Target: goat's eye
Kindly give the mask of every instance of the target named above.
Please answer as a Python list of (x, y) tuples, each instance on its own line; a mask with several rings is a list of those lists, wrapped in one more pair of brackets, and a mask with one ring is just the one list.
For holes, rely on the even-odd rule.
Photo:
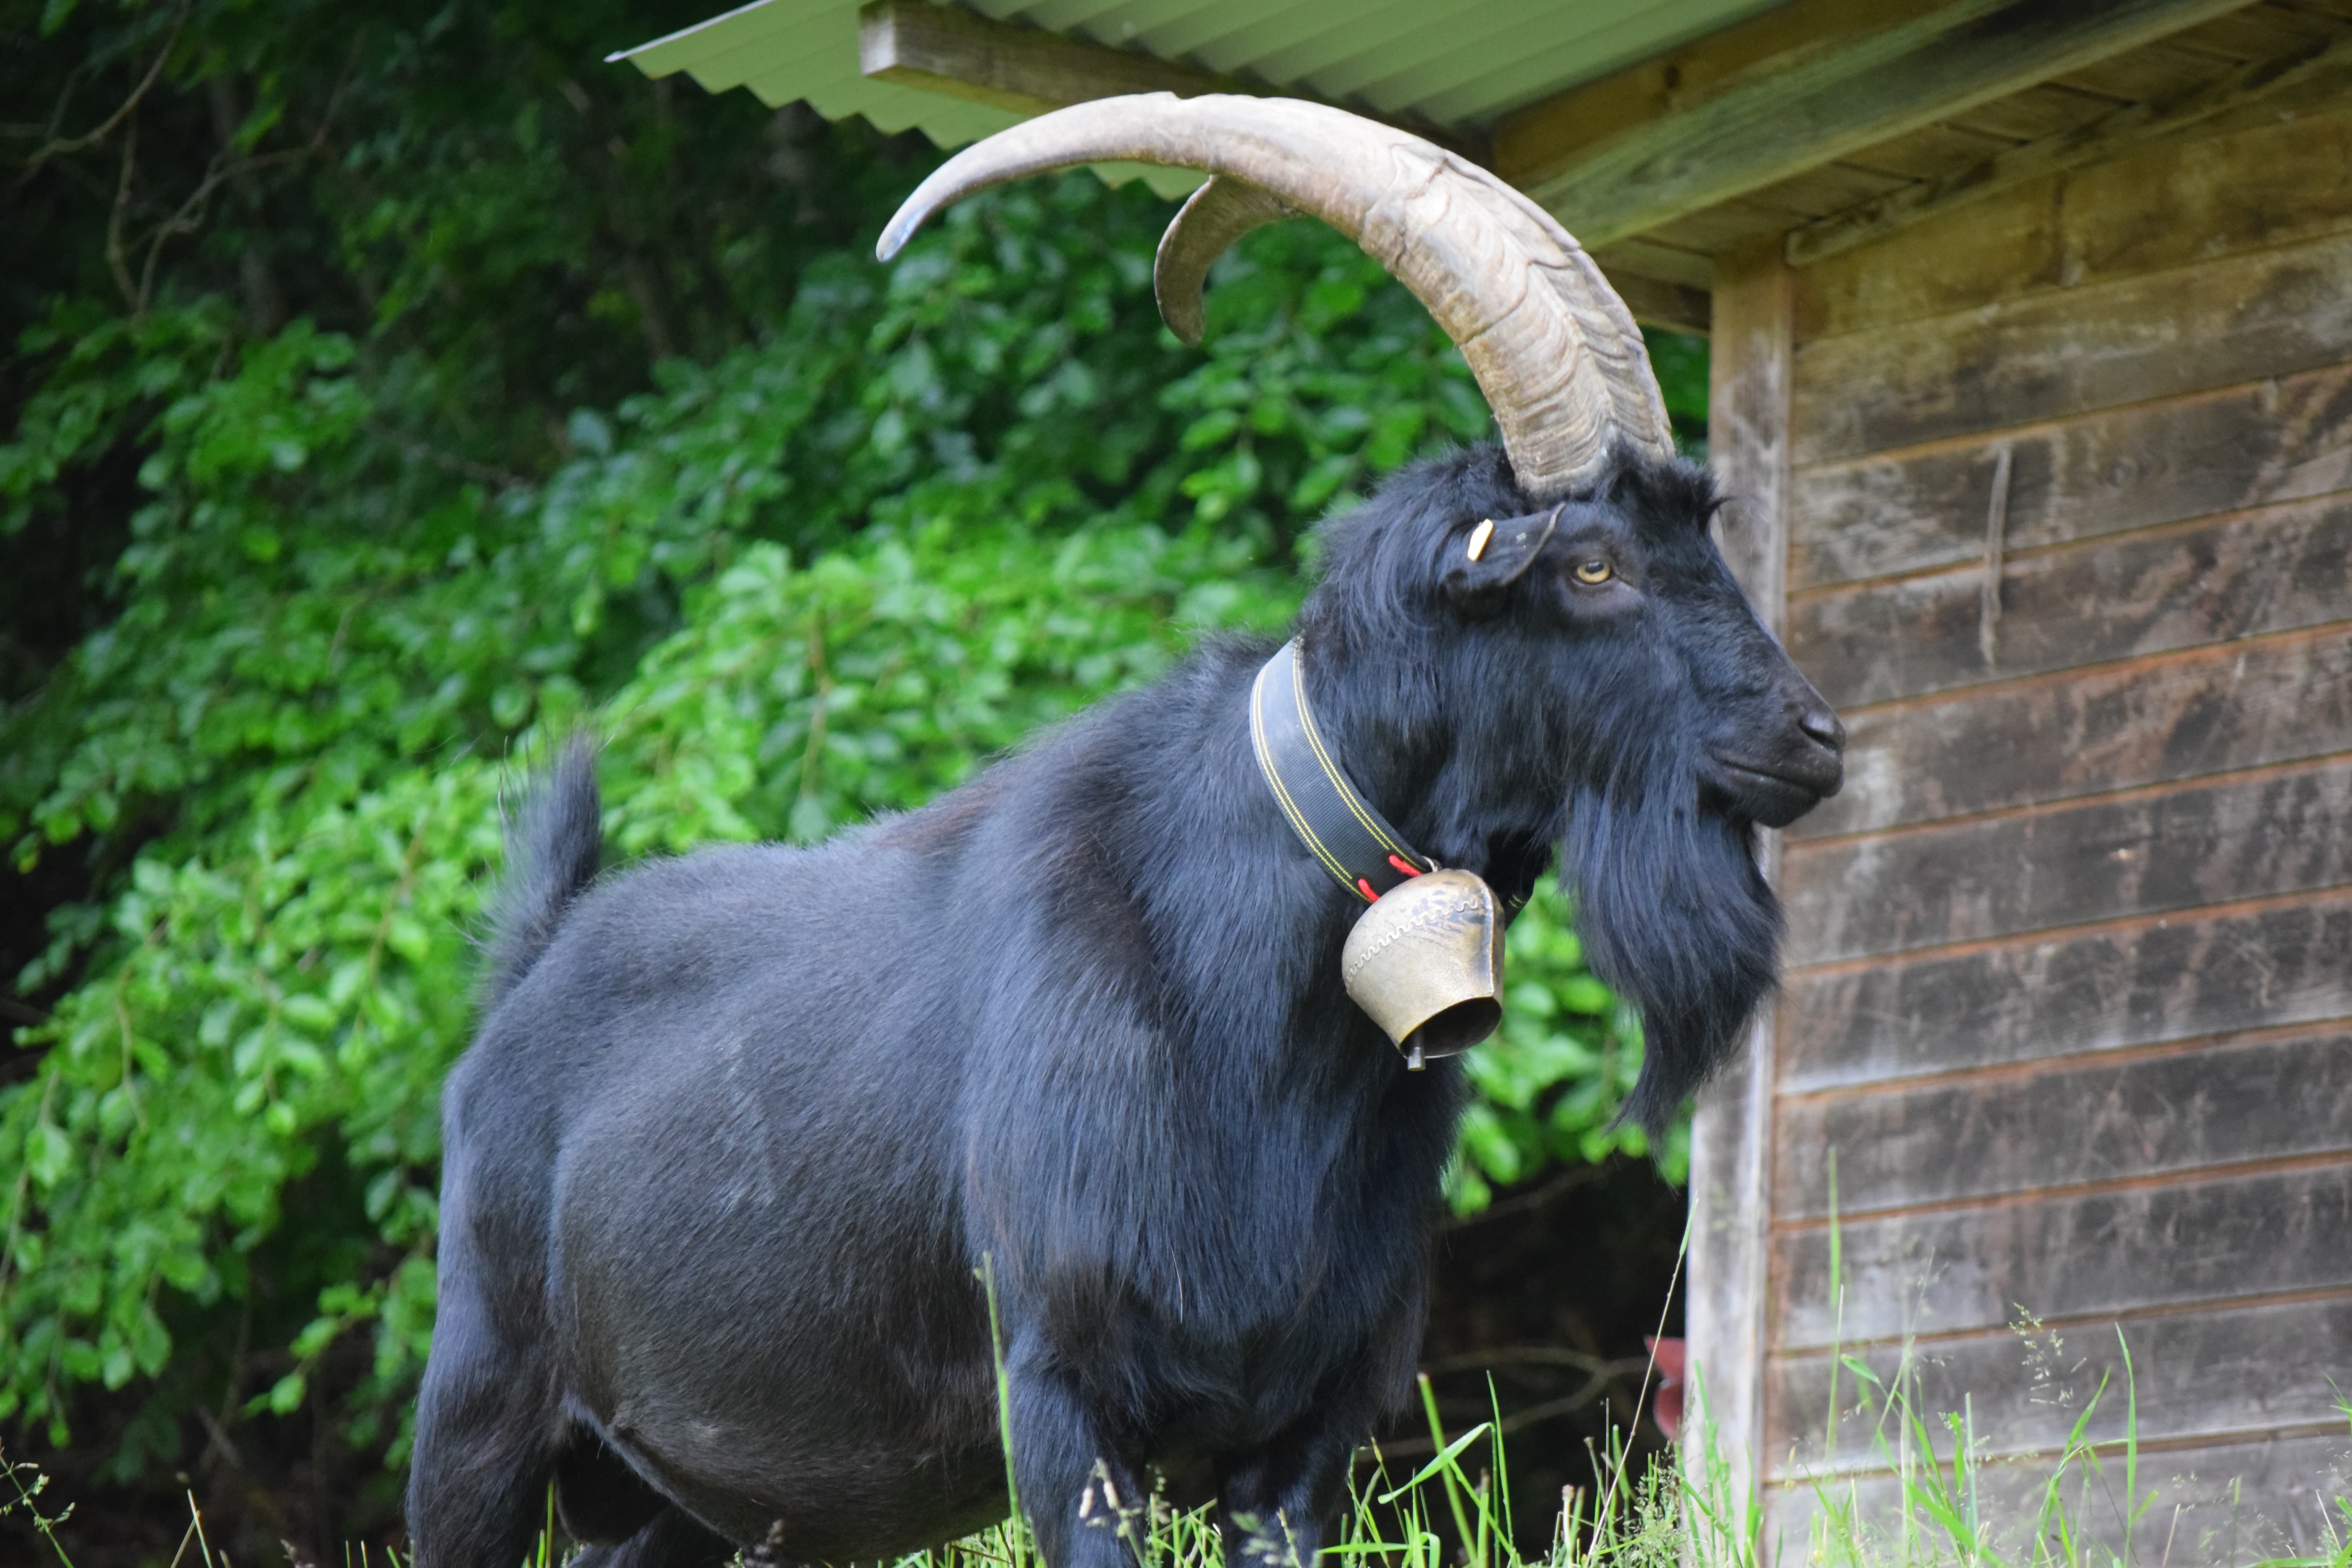
[(1587, 561), (1573, 568), (1573, 574), (1578, 581), (1589, 585), (1598, 585), (1610, 580), (1614, 574), (1609, 563), (1602, 560), (1595, 559)]

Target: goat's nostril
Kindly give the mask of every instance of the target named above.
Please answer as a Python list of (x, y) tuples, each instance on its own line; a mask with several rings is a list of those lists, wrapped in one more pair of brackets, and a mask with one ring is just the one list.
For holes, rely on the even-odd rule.
[(1831, 751), (1842, 753), (1847, 742), (1846, 728), (1832, 710), (1824, 707), (1807, 710), (1800, 719), (1800, 726), (1808, 735)]

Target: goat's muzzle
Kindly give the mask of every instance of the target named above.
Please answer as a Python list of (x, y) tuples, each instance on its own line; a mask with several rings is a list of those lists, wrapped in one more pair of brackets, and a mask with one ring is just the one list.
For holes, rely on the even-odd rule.
[(1771, 736), (1769, 747), (1718, 748), (1709, 756), (1706, 772), (1709, 783), (1744, 814), (1767, 827), (1785, 827), (1842, 788), (1846, 731), (1832, 711), (1815, 695), (1810, 703), (1790, 702), (1790, 721)]
[(1503, 922), (1498, 899), (1482, 878), (1463, 869), (1442, 869), (1420, 876), (1381, 895), (1355, 923), (1342, 951), (1342, 978), (1349, 994), (1390, 1037), (1415, 1068), (1428, 1058), (1457, 1054), (1490, 1036), (1502, 1019), (1499, 994), (1504, 973)]

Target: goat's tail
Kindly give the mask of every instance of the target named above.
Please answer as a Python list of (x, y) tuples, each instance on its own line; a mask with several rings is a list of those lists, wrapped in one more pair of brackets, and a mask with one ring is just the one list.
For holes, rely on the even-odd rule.
[(552, 765), (534, 780), (519, 810), (509, 816), (505, 824), (508, 869), (493, 903), (480, 1006), (486, 1015), (520, 982), (550, 945), (570, 904), (596, 877), (601, 860), (601, 803), (594, 773), (595, 747), (583, 733), (564, 742)]

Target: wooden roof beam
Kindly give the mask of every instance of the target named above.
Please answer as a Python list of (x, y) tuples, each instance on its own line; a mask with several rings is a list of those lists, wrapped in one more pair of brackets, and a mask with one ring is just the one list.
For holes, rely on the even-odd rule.
[(1709, 289), (1646, 276), (1620, 267), (1603, 266), (1603, 272), (1639, 324), (1647, 327), (1661, 327), (1704, 336), (1711, 331), (1712, 297)]
[(2334, 37), (2315, 38), (2273, 58), (2247, 62), (2223, 77), (2173, 99), (2121, 106), (2084, 124), (2018, 145), (1952, 175), (1913, 184), (1795, 229), (1787, 236), (1786, 255), (1791, 266), (1817, 261), (2020, 184), (2105, 160), (2128, 148), (2252, 106), (2303, 92), (2340, 94), (2352, 89), (2352, 30)]
[(2248, 0), (1793, 0), (1792, 4), (1504, 118), (1494, 132), (1494, 170), (1546, 205), (1587, 246), (1603, 245), (1740, 195), (1970, 108), (2243, 6)]
[[(1217, 92), (1312, 99), (1312, 95), (1246, 78), (1216, 75), (1133, 50), (1120, 49), (1006, 23), (922, 0), (878, 0), (859, 12), (860, 64), (863, 75), (1032, 116), (1092, 99), (1162, 90), (1187, 97)], [(1482, 163), (1487, 151), (1476, 137), (1415, 119), (1373, 115)], [(1342, 105), (1356, 113), (1367, 113), (1360, 105)]]
[(860, 66), (863, 75), (1032, 116), (1105, 96), (1160, 91), (1189, 96), (1223, 92), (1265, 93), (1265, 86), (1215, 76), (1136, 51), (1118, 49), (994, 21), (972, 13), (916, 0), (878, 0), (859, 12)]

